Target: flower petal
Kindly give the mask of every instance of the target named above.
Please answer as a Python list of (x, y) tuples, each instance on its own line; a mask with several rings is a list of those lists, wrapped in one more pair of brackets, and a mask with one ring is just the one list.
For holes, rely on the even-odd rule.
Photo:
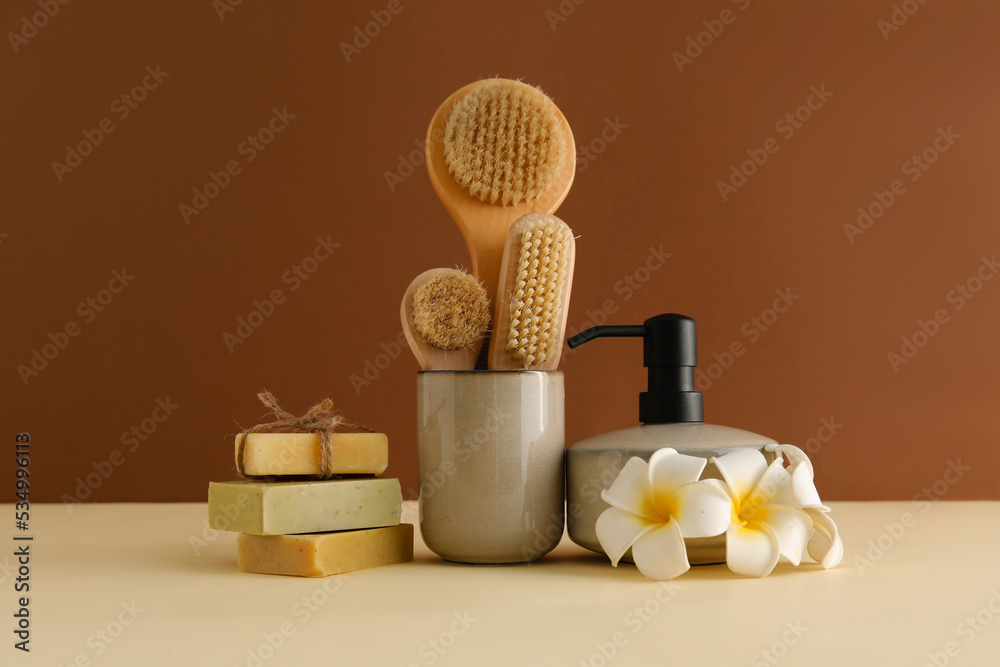
[(803, 507), (815, 506), (830, 511), (827, 507), (823, 506), (814, 482), (814, 467), (806, 454), (800, 449), (792, 445), (766, 445), (765, 450), (779, 453), (788, 459), (789, 463), (788, 471), (792, 478), (791, 496), (787, 498), (782, 498), (777, 502)]
[(754, 488), (757, 482), (768, 466), (765, 458), (758, 450), (745, 448), (731, 451), (720, 457), (714, 457), (710, 459), (721, 473), (728, 486), (739, 501), (743, 500)]
[(596, 525), (596, 533), (601, 546), (611, 560), (613, 566), (617, 566), (618, 562), (633, 544), (644, 535), (660, 525), (658, 522), (652, 522), (619, 508), (611, 507), (604, 511), (598, 518)]
[(758, 508), (754, 516), (754, 521), (766, 525), (774, 534), (778, 541), (779, 554), (795, 566), (799, 565), (807, 544), (813, 532), (813, 522), (809, 515), (803, 511), (786, 505), (767, 505)]
[(706, 458), (681, 454), (671, 448), (662, 448), (653, 453), (649, 461), (649, 472), (650, 482), (655, 494), (663, 494), (673, 496), (684, 485), (698, 480), (707, 464)]
[(785, 444), (778, 445), (770, 444), (765, 446), (765, 450), (769, 452), (778, 452), (783, 455), (788, 459), (790, 467), (807, 466), (811, 478), (813, 475), (813, 467), (811, 461), (806, 453), (795, 445)]
[(719, 488), (722, 484), (716, 485), (700, 482), (694, 482), (681, 487), (675, 495), (676, 512), (672, 517), (678, 524), (681, 534), (686, 538), (712, 537), (723, 534), (729, 528), (732, 516), (733, 504), (728, 494)]
[(791, 489), (791, 477), (783, 465), (783, 461), (779, 458), (772, 462), (765, 470), (750, 493), (745, 497), (741, 498), (742, 504), (740, 512), (745, 519), (751, 517), (755, 508), (770, 504), (793, 504), (795, 501), (789, 501), (793, 496)]
[(649, 480), (648, 463), (639, 457), (632, 457), (625, 465), (610, 487), (601, 493), (601, 497), (610, 505), (644, 518), (659, 523), (663, 521), (656, 512), (653, 502), (652, 490)]
[(826, 512), (816, 508), (804, 508), (805, 513), (810, 517), (815, 528), (815, 532), (808, 544), (808, 554), (826, 569), (836, 567), (842, 560), (844, 553), (843, 544), (836, 525)]
[(690, 567), (683, 538), (677, 521), (671, 520), (644, 534), (632, 547), (633, 559), (640, 572), (648, 578), (656, 580), (665, 580), (672, 579), (686, 572)]
[(812, 469), (811, 465), (807, 466), (798, 465), (791, 469), (791, 483), (793, 496), (800, 507), (821, 505), (822, 502), (820, 498), (814, 482)]
[(739, 501), (734, 495), (728, 484), (721, 480), (709, 478), (709, 479), (700, 480), (700, 483), (712, 485), (722, 491), (728, 496), (735, 507), (738, 507)]
[(770, 573), (779, 560), (778, 540), (772, 531), (764, 524), (759, 524), (753, 528), (746, 526), (730, 528), (727, 534), (726, 542), (727, 564), (732, 571), (739, 574), (762, 577)]

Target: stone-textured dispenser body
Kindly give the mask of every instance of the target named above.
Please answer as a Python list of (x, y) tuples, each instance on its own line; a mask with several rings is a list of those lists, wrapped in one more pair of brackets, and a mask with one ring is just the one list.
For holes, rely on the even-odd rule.
[[(604, 553), (598, 541), (595, 528), (597, 517), (610, 506), (600, 497), (601, 491), (609, 487), (628, 460), (635, 456), (647, 461), (656, 450), (669, 446), (684, 454), (708, 458), (721, 455), (736, 448), (751, 447), (762, 451), (766, 444), (777, 444), (773, 439), (740, 429), (697, 422), (643, 425), (602, 434), (580, 441), (567, 450), (567, 515), (569, 536), (576, 544), (599, 553)], [(692, 564), (718, 563), (725, 562), (725, 536), (686, 540), (689, 560)], [(722, 477), (710, 463), (702, 474), (702, 479)], [(765, 457), (771, 461), (774, 455), (765, 452)], [(630, 553), (622, 560), (631, 561)]]

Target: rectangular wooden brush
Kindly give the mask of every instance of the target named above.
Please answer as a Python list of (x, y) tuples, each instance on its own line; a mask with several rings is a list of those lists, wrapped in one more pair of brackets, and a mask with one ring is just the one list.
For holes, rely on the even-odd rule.
[(575, 260), (575, 240), (570, 226), (552, 214), (533, 213), (520, 217), (510, 228), (502, 259), (489, 352), (489, 370), (556, 370), (560, 361), (569, 306)]

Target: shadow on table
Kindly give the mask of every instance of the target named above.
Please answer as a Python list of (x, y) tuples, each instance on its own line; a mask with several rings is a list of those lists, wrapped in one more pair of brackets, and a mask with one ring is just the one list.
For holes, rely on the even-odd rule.
[[(581, 578), (626, 581), (648, 583), (652, 580), (643, 575), (634, 564), (623, 562), (616, 568), (612, 566), (606, 556), (582, 550), (578, 552), (550, 554), (533, 563), (510, 565), (476, 565), (449, 563), (432, 554), (421, 554), (413, 560), (415, 565), (445, 568), (457, 568), (503, 570), (517, 571), (518, 575), (537, 574), (548, 577)], [(695, 565), (678, 579), (688, 581), (713, 581), (742, 580), (753, 581), (759, 579), (734, 573), (724, 564)], [(766, 579), (772, 579), (797, 574), (802, 575), (809, 571), (821, 571), (822, 567), (817, 563), (803, 563), (798, 567), (780, 563)]]

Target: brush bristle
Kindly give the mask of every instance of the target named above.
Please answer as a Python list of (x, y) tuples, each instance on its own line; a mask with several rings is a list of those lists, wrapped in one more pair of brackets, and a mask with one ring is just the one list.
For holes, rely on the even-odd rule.
[(517, 81), (495, 80), (477, 86), (457, 102), (446, 124), (443, 150), (446, 165), (454, 180), (472, 196), (492, 205), (513, 205), (536, 198), (555, 182), (566, 158), (566, 138), (554, 103), (538, 89)]
[(561, 346), (560, 311), (563, 291), (566, 287), (567, 273), (572, 233), (568, 227), (546, 217), (526, 227), (522, 235), (515, 288), (511, 296), (510, 311), (510, 322), (507, 339), (506, 350), (514, 353), (515, 358), (521, 360), (525, 368), (543, 362), (553, 356)]
[(469, 346), (479, 340), (485, 335), (490, 319), (490, 303), (486, 289), (478, 279), (463, 271), (452, 269), (436, 275), (418, 288), (414, 294), (413, 317), (416, 330), (428, 344), (438, 349), (453, 350)]

